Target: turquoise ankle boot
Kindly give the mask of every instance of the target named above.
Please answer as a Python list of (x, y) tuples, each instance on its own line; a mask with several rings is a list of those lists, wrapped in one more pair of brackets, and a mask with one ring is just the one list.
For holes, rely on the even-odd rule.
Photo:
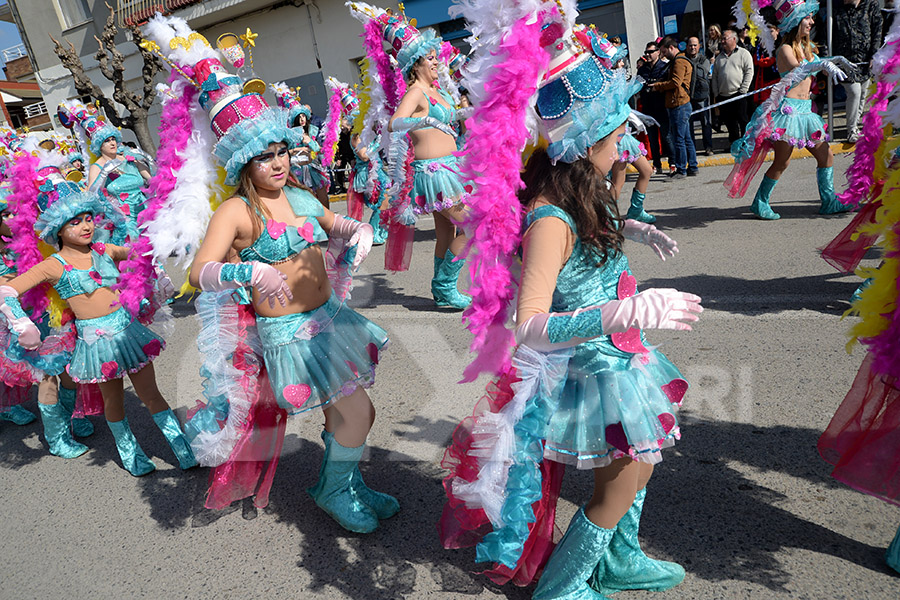
[(383, 227), (380, 222), (381, 213), (381, 209), (379, 208), (373, 210), (372, 214), (368, 222), (373, 227), (374, 233), (374, 238), (373, 245), (376, 246), (385, 244), (387, 240), (388, 234), (387, 228)]
[(643, 206), (646, 195), (640, 192), (635, 188), (632, 193), (631, 200), (631, 204), (625, 216), (626, 219), (631, 219), (645, 223), (651, 224), (656, 221), (657, 218), (644, 211)]
[(853, 207), (842, 204), (837, 198), (834, 190), (833, 177), (833, 167), (826, 167), (824, 168), (817, 168), (817, 181), (821, 202), (819, 214), (836, 214), (848, 211)]
[(186, 470), (198, 466), (198, 463), (176, 417), (170, 408), (152, 415), (154, 421), (164, 435), (177, 459), (182, 470)]
[(108, 426), (114, 437), (117, 449), (125, 469), (134, 476), (143, 476), (155, 470), (155, 464), (148, 458), (139, 445), (133, 434), (126, 417), (117, 422), (107, 421)]
[(888, 548), (885, 557), (887, 563), (891, 568), (900, 573), (900, 528), (898, 528), (897, 532), (892, 542)]
[(71, 416), (75, 408), (77, 393), (77, 389), (69, 389), (60, 385), (58, 389), (58, 402), (63, 405), (70, 418), (75, 437), (86, 437), (92, 435), (94, 432), (93, 424), (86, 418), (72, 418)]
[(364, 445), (354, 448), (346, 448), (333, 439), (331, 443), (326, 445), (326, 454), (321, 468), (319, 482), (308, 491), (316, 503), (321, 508), (347, 530), (358, 533), (370, 533), (378, 527), (378, 518), (373, 509), (363, 502), (352, 485), (353, 476), (364, 449)]
[(588, 584), (588, 579), (602, 559), (616, 530), (601, 528), (593, 523), (585, 516), (583, 508), (580, 508), (570, 523), (566, 533), (557, 545), (544, 568), (542, 575), (532, 597), (535, 600), (606, 600), (606, 596), (592, 589)]
[(88, 447), (74, 440), (71, 435), (69, 428), (69, 414), (61, 404), (59, 402), (51, 405), (38, 403), (43, 423), (45, 437), (48, 443), (51, 454), (65, 458), (75, 458), (85, 453)]
[(465, 263), (465, 260), (455, 260), (455, 255), (448, 249), (439, 265), (439, 259), (435, 258), (436, 273), (432, 283), (432, 292), (435, 303), (440, 307), (451, 307), (461, 310), (467, 308), (471, 303), (471, 297), (459, 292), (457, 285), (459, 274)]
[(686, 575), (684, 569), (676, 563), (650, 559), (641, 550), (638, 538), (638, 530), (646, 492), (645, 488), (637, 493), (632, 506), (619, 522), (605, 555), (604, 560), (599, 563), (589, 583), (593, 589), (606, 595), (625, 590), (641, 589), (653, 591), (662, 591), (673, 587), (681, 583)]
[[(397, 514), (400, 509), (399, 502), (393, 496), (373, 490), (366, 485), (362, 477), (358, 463), (351, 478), (351, 487), (365, 504), (374, 510), (379, 520), (387, 519)], [(325, 457), (323, 461), (323, 467), (320, 471), (318, 483), (307, 491), (315, 497), (321, 484), (324, 465), (327, 460), (330, 447), (334, 439), (334, 434), (324, 430), (321, 435), (325, 446)]]
[(771, 194), (779, 180), (772, 179), (767, 176), (764, 176), (755, 196), (750, 208), (751, 212), (761, 219), (770, 220), (775, 220), (780, 219), (780, 215), (774, 212), (769, 205)]
[(36, 418), (36, 416), (22, 406), (16, 405), (0, 413), (0, 420), (8, 421), (18, 425), (25, 425), (33, 422)]

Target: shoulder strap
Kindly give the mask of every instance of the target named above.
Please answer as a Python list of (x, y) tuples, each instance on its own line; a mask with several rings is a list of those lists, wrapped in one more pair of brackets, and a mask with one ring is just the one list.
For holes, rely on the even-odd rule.
[(65, 260), (59, 255), (59, 254), (55, 253), (51, 255), (51, 256), (57, 260), (63, 265), (67, 264)]
[[(236, 196), (239, 198), (249, 207), (253, 208), (250, 203), (248, 199), (242, 196)], [(266, 220), (264, 215), (260, 212), (258, 208), (254, 209), (257, 215), (264, 221)]]
[(549, 217), (554, 217), (558, 218), (566, 223), (577, 237), (577, 229), (571, 216), (562, 209), (553, 205), (544, 205), (533, 210), (526, 215), (525, 224), (526, 229), (539, 219)]

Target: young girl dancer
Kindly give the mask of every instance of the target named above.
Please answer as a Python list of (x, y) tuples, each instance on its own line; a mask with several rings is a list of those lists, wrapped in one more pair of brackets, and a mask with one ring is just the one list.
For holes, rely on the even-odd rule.
[[(150, 411), (154, 421), (163, 433), (183, 470), (198, 465), (175, 416), (157, 388), (152, 361), (164, 347), (163, 340), (143, 325), (123, 307), (118, 305), (119, 293), (112, 289), (120, 275), (116, 264), (127, 257), (128, 249), (111, 244), (94, 243), (94, 216), (103, 215), (121, 227), (125, 225), (116, 209), (101, 197), (81, 190), (72, 184), (64, 183), (54, 189), (57, 198), (37, 219), (36, 228), (44, 241), (59, 248), (58, 252), (0, 287), (0, 313), (5, 317), (4, 324), (12, 332), (10, 344), (26, 353), (41, 346), (41, 333), (22, 309), (18, 298), (38, 285), (50, 282), (74, 313), (77, 338), (67, 371), (75, 383), (99, 383), (104, 400), (107, 423), (114, 436), (122, 464), (132, 475), (141, 476), (154, 470), (155, 466), (141, 449), (130, 428), (124, 412), (123, 376), (128, 374), (140, 399)], [(53, 429), (68, 428), (68, 422)], [(47, 435), (52, 449), (54, 441)], [(59, 407), (61, 403), (48, 406)]]
[[(193, 67), (195, 88), (212, 90), (200, 96), (200, 106), (208, 112), (217, 139), (213, 154), (226, 171), (225, 184), (238, 186), (234, 195), (223, 202), (214, 213), (190, 269), (190, 283), (222, 301), (219, 308), (203, 315), (203, 331), (214, 329), (223, 318), (235, 288), (250, 288), (259, 346), (270, 388), (281, 414), (303, 414), (322, 407), (325, 414), (325, 456), (318, 483), (308, 490), (318, 505), (349, 531), (367, 533), (400, 510), (395, 498), (367, 488), (357, 467), (375, 416), (366, 388), (372, 385), (379, 356), (388, 339), (385, 331), (346, 306), (333, 289), (318, 243), (330, 239), (333, 246), (347, 245), (349, 254), (337, 251), (332, 255), (354, 268), (364, 259), (372, 244), (372, 227), (332, 213), (291, 176), (289, 148), (300, 142), (298, 130), (290, 128), (286, 110), (269, 107), (260, 94), (243, 94), (240, 79), (224, 72), (216, 54), (199, 34), (191, 33), (191, 41), (180, 47), (172, 42), (178, 32), (190, 30), (183, 20), (158, 16), (151, 20), (146, 36), (169, 50), (168, 59)], [(235, 427), (243, 427), (245, 418), (258, 419), (266, 392), (257, 390), (257, 406), (231, 405), (221, 432), (214, 418), (207, 429), (199, 423), (194, 444), (204, 457), (214, 454), (213, 446), (229, 446), (211, 464), (224, 467), (238, 459), (241, 446), (254, 432), (244, 429), (232, 436)], [(255, 353), (251, 350), (227, 358), (240, 371)], [(228, 480), (237, 470), (226, 468), (217, 474)], [(255, 485), (246, 487), (242, 497), (256, 493)], [(216, 384), (205, 386), (208, 393), (224, 388)], [(281, 444), (276, 441), (273, 460), (277, 460)], [(194, 86), (183, 86), (186, 94), (193, 94)], [(244, 379), (244, 391), (253, 384)], [(213, 481), (215, 487), (232, 485)], [(267, 498), (256, 498), (264, 506)]]
[(817, 183), (821, 202), (819, 214), (831, 214), (843, 212), (850, 209), (838, 201), (834, 192), (833, 173), (833, 156), (829, 143), (830, 136), (822, 118), (813, 112), (810, 98), (811, 76), (825, 68), (837, 82), (846, 77), (834, 64), (852, 68), (843, 57), (820, 59), (816, 46), (809, 37), (819, 5), (818, 0), (777, 0), (773, 3), (774, 14), (766, 10), (768, 18), (777, 19), (777, 28), (784, 34), (783, 41), (776, 51), (776, 65), (783, 78), (767, 100), (757, 108), (744, 136), (732, 146), (735, 166), (725, 183), (731, 198), (742, 197), (769, 151), (774, 148), (774, 161), (767, 171), (750, 207), (751, 212), (760, 219), (775, 220), (781, 218), (770, 206), (771, 195), (780, 178), (789, 165), (794, 148), (807, 148), (817, 161)]
[[(452, 470), (444, 485), (449, 499), (440, 528), (447, 548), (478, 542), (477, 560), (496, 563), (489, 575), (495, 580), (529, 584), (543, 565), (534, 599), (594, 598), (623, 589), (666, 589), (681, 582), (685, 571), (677, 564), (649, 559), (636, 540), (646, 485), (664, 449), (680, 435), (674, 409), (688, 388), (677, 369), (660, 353), (647, 347), (642, 329), (688, 329), (701, 311), (698, 297), (673, 290), (651, 289), (638, 293), (622, 249), (623, 238), (642, 240), (662, 256), (676, 252), (676, 243), (650, 225), (621, 219), (605, 177), (617, 158), (616, 145), (630, 111), (627, 101), (639, 87), (591, 52), (581, 36), (573, 36), (574, 2), (565, 3), (563, 27), (556, 11), (520, 16), (503, 37), (476, 28), (479, 39), (516, 39), (515, 49), (478, 48), (478, 56), (488, 57), (470, 70), (493, 78), (469, 86), (492, 91), (470, 122), (473, 135), (517, 131), (534, 89), (510, 87), (508, 82), (541, 81), (536, 106), (550, 145), (533, 153), (526, 168), (520, 206), (494, 201), (494, 209), (480, 220), (493, 223), (491, 237), (475, 238), (474, 260), (484, 261), (493, 238), (509, 235), (505, 222), (525, 212), (522, 241), (522, 275), (517, 304), (515, 339), (518, 344), (510, 369), (505, 369), (494, 392), (457, 431), (443, 463)], [(497, 360), (505, 311), (484, 278), (475, 276), (472, 316), (482, 354), (468, 373)], [(564, 464), (594, 471), (594, 496), (577, 514), (549, 559), (556, 503)], [(484, 2), (479, 13), (464, 11), (470, 24), (510, 20), (509, 11), (497, 16), (492, 2)], [(489, 154), (471, 140), (465, 168)], [(476, 191), (474, 206), (491, 194), (500, 189), (488, 181)], [(506, 121), (498, 128), (494, 108), (501, 97)], [(499, 318), (488, 322), (478, 313), (494, 306)], [(495, 142), (514, 149), (522, 140), (510, 137)], [(514, 159), (503, 176), (519, 173)], [(506, 64), (522, 75), (510, 80)], [(522, 68), (529, 57), (533, 71)]]

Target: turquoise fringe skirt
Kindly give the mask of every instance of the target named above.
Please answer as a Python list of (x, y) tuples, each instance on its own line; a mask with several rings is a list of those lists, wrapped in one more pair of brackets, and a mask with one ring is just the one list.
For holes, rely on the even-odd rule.
[(119, 378), (142, 369), (161, 353), (165, 346), (163, 339), (135, 320), (125, 308), (121, 308), (105, 316), (91, 319), (76, 319), (75, 324), (78, 335), (71, 361), (67, 369), (73, 380), (79, 383), (97, 383)]
[(772, 116), (773, 133), (771, 139), (775, 141), (784, 141), (797, 148), (812, 148), (823, 142), (828, 142), (830, 138), (827, 132), (827, 125), (820, 116), (812, 111), (812, 100), (785, 98), (774, 112)]
[(617, 149), (619, 157), (619, 162), (631, 164), (643, 156), (649, 154), (643, 144), (632, 135), (626, 133), (617, 144)]
[(315, 310), (278, 317), (257, 317), (257, 326), (263, 348), (263, 357), (278, 404), (290, 414), (298, 414), (330, 403), (344, 396), (352, 394), (358, 387), (368, 388), (373, 384), (380, 353), (389, 341), (384, 330), (344, 304), (333, 293), (327, 302)]
[(416, 215), (440, 211), (452, 207), (460, 201), (463, 194), (468, 192), (459, 172), (459, 167), (457, 157), (449, 155), (442, 157), (413, 161), (414, 175), (413, 188), (411, 193), (413, 210)]
[(354, 177), (352, 181), (352, 190), (363, 195), (366, 191), (370, 164), (370, 162), (357, 158), (355, 164)]

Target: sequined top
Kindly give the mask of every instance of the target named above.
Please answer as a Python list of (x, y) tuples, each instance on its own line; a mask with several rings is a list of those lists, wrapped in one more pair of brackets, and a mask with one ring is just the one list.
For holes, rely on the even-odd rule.
[(15, 266), (15, 255), (7, 249), (0, 250), (0, 277), (11, 275), (16, 275), (17, 273)]
[[(629, 269), (627, 257), (623, 253), (612, 252), (603, 265), (597, 266), (598, 260), (591, 248), (582, 243), (577, 234), (577, 229), (573, 218), (557, 206), (545, 205), (533, 210), (526, 215), (524, 224), (525, 230), (540, 218), (555, 217), (565, 222), (576, 236), (572, 253), (558, 275), (550, 310), (552, 312), (571, 312), (581, 308), (600, 305), (623, 297), (621, 284), (623, 280), (635, 281)], [(606, 368), (625, 368), (635, 353), (617, 348), (618, 339), (614, 340), (612, 336), (601, 336), (576, 346), (572, 365), (584, 370), (594, 371)], [(633, 288), (627, 295), (633, 295), (637, 290)]]
[(54, 286), (61, 298), (65, 300), (74, 296), (91, 293), (102, 287), (110, 287), (116, 283), (120, 273), (113, 259), (105, 254), (100, 254), (93, 250), (91, 251), (92, 263), (91, 269), (77, 269), (70, 265), (58, 254), (54, 253), (52, 257), (59, 261), (63, 266), (63, 273), (59, 280)]
[[(284, 190), (295, 216), (308, 218), (300, 228), (270, 219), (266, 220), (264, 230), (251, 246), (243, 249), (238, 253), (244, 262), (256, 260), (268, 264), (274, 264), (288, 261), (307, 248), (319, 242), (327, 241), (328, 237), (316, 218), (324, 215), (324, 209), (315, 197), (304, 190), (287, 186)], [(243, 201), (249, 205), (246, 198), (240, 197)]]
[(135, 222), (138, 214), (145, 208), (146, 197), (141, 189), (145, 184), (143, 177), (140, 173), (138, 168), (133, 161), (125, 160), (118, 168), (111, 172), (106, 183), (105, 187), (123, 207), (127, 205), (130, 212), (127, 216)]
[(428, 112), (428, 116), (432, 117), (445, 124), (451, 125), (457, 121), (457, 112), (452, 99), (445, 91), (438, 89), (438, 92), (441, 97), (449, 106), (445, 106), (431, 97), (422, 89), (424, 95), (425, 95), (429, 105)]

